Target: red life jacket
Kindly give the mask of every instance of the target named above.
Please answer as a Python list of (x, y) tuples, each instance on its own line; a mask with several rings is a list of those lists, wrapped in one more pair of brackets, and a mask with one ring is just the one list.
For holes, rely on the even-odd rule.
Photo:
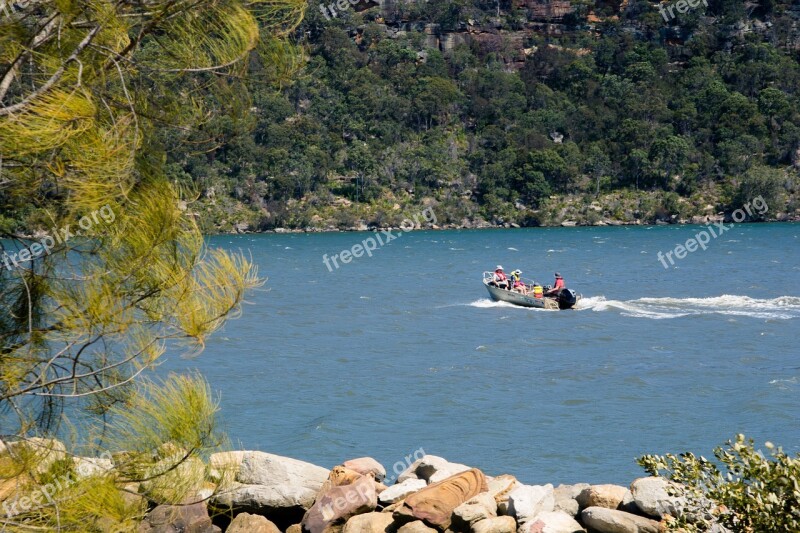
[(497, 276), (499, 281), (506, 281), (507, 279), (507, 277), (504, 272), (500, 271), (495, 271), (495, 275)]
[(565, 287), (564, 282), (562, 278), (559, 278), (555, 280), (555, 284), (554, 288), (556, 289), (560, 289)]

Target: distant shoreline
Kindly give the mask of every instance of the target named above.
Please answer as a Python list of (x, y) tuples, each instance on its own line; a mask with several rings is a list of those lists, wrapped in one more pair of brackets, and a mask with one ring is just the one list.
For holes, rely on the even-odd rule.
[[(691, 220), (684, 220), (673, 222), (658, 221), (654, 223), (646, 223), (642, 221), (603, 221), (592, 224), (566, 221), (559, 224), (522, 226), (516, 223), (492, 224), (472, 224), (468, 225), (450, 224), (437, 225), (433, 224), (417, 228), (413, 231), (479, 230), (523, 229), (538, 228), (609, 227), (632, 226), (650, 227), (667, 226), (704, 226), (718, 223), (737, 224), (800, 223), (800, 216), (794, 216), (780, 219), (772, 219), (760, 221), (748, 220), (736, 223), (728, 217), (711, 219), (704, 222)], [(318, 233), (348, 233), (392, 231), (403, 231), (398, 227), (369, 227), (327, 228), (279, 228), (253, 231), (249, 230), (236, 230), (225, 232), (205, 233), (210, 236), (223, 235), (289, 234)]]

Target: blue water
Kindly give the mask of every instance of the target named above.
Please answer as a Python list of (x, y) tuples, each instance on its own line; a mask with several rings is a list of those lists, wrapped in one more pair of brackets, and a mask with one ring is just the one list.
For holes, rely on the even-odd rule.
[[(390, 467), (417, 449), (481, 468), (489, 474), (511, 473), (528, 483), (627, 483), (643, 473), (633, 460), (640, 454), (691, 451), (706, 455), (740, 431), (762, 443), (768, 439), (795, 453), (800, 449), (800, 224), (738, 225), (666, 270), (656, 258), (703, 230), (702, 226), (630, 227), (411, 232), (331, 272), (321, 260), (368, 238), (370, 233), (223, 236), (210, 238), (210, 245), (249, 253), (268, 280), (263, 290), (250, 294), (242, 316), (211, 338), (203, 355), (190, 360), (171, 353), (159, 371), (198, 368), (221, 395), (221, 422), (237, 448), (257, 449), (307, 460), (328, 467), (352, 457), (371, 455)], [(553, 271), (560, 270), (569, 285), (583, 294), (582, 310), (561, 312), (525, 309), (491, 302), (480, 282), (481, 273), (497, 265), (524, 270), (524, 276), (551, 283)]]

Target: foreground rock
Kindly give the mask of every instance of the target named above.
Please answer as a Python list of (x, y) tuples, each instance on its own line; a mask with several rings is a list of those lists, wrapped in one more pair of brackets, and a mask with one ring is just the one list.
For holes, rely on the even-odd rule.
[(372, 458), (368, 457), (363, 457), (346, 461), (341, 465), (346, 469), (351, 470), (363, 475), (370, 475), (378, 482), (382, 482), (386, 476), (386, 470), (379, 462)]
[(220, 492), (211, 500), (210, 505), (216, 510), (224, 512), (247, 512), (264, 516), (273, 521), (279, 528), (284, 529), (290, 525), (300, 522), (305, 512), (312, 506), (317, 495), (328, 477), (329, 470), (298, 460), (258, 451), (215, 453), (209, 458), (213, 474), (220, 483)]
[[(349, 470), (358, 477), (351, 481), (351, 476), (338, 479), (347, 483), (336, 486), (328, 486), (320, 492), (314, 504), (304, 516), (301, 523), (304, 531), (312, 533), (321, 533), (332, 525), (341, 525), (353, 516), (374, 511), (377, 506), (377, 499), (376, 482), (372, 476), (359, 474)], [(335, 471), (331, 471), (331, 482), (336, 482)]]
[(372, 512), (355, 516), (348, 520), (343, 529), (343, 533), (393, 533), (397, 530), (393, 526), (393, 519), (391, 515), (387, 513)]
[(380, 502), (385, 505), (390, 505), (398, 502), (410, 495), (428, 486), (427, 485), (426, 481), (421, 479), (411, 478), (390, 487), (381, 492), (379, 496)]
[(424, 522), (419, 520), (415, 520), (400, 527), (397, 531), (397, 533), (437, 533), (437, 530), (433, 528), (427, 526)]
[(609, 509), (618, 509), (629, 496), (631, 492), (625, 487), (614, 485), (607, 484), (603, 485), (592, 485), (581, 491), (577, 498), (577, 501), (581, 509), (592, 507), (603, 507)]
[(188, 531), (195, 533), (221, 533), (222, 529), (212, 524), (205, 503), (196, 503), (189, 505), (173, 506), (169, 505), (159, 505), (153, 509), (139, 526), (138, 533), (170, 533)]
[(508, 496), (513, 489), (521, 485), (515, 477), (507, 474), (503, 474), (495, 477), (488, 481), (487, 485), (489, 494), (493, 496), (497, 505), (497, 512), (502, 515), (507, 514), (508, 506)]
[(584, 533), (584, 529), (573, 517), (562, 511), (555, 511), (551, 512), (545, 512), (537, 515), (535, 519), (520, 528), (519, 533)]
[(677, 494), (680, 488), (675, 484), (663, 478), (657, 477), (646, 477), (635, 480), (631, 485), (631, 492), (636, 506), (644, 513), (650, 516), (661, 518), (667, 515), (678, 517), (685, 506), (685, 500)]
[(573, 485), (560, 485), (554, 489), (554, 511), (562, 511), (574, 518), (578, 517), (580, 513), (580, 506), (578, 502), (578, 498), (581, 492), (591, 485), (582, 483)]
[(660, 523), (656, 521), (622, 511), (608, 509), (601, 507), (590, 507), (582, 511), (581, 516), (583, 523), (592, 530), (602, 533), (661, 533)]
[(246, 513), (239, 513), (233, 520), (225, 531), (225, 533), (281, 533), (279, 528), (273, 523), (263, 516)]
[(523, 485), (516, 488), (509, 493), (509, 514), (515, 518), (519, 524), (523, 524), (532, 520), (538, 515), (545, 512), (553, 512), (555, 503), (554, 496), (554, 489), (552, 484), (541, 486), (535, 486)]
[(452, 515), (452, 521), (450, 527), (453, 531), (468, 531), (477, 523), (488, 519), (497, 517), (497, 505), (494, 498), (489, 492), (484, 492), (477, 495), (455, 508)]
[(509, 516), (498, 516), (500, 517), (489, 518), (477, 522), (472, 525), (472, 533), (516, 533), (517, 529), (517, 524), (513, 517)]
[(453, 511), (460, 505), (477, 495), (488, 490), (486, 478), (479, 469), (471, 469), (429, 486), (407, 497), (402, 505), (392, 514), (398, 522), (407, 522), (416, 519), (425, 521), (427, 524), (446, 529), (450, 526)]
[(462, 464), (449, 462), (441, 457), (433, 455), (426, 455), (412, 463), (412, 464), (398, 476), (397, 482), (399, 483), (411, 478), (422, 479), (429, 483), (435, 483), (448, 478), (456, 474), (470, 470), (470, 467)]

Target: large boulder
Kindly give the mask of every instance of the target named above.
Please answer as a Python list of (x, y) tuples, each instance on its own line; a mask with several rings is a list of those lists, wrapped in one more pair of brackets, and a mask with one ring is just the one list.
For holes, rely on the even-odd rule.
[(686, 505), (686, 500), (681, 496), (682, 492), (680, 485), (660, 477), (646, 477), (635, 480), (631, 485), (631, 491), (636, 507), (648, 516), (661, 518), (667, 515), (678, 517)]
[(515, 517), (517, 522), (521, 524), (532, 520), (541, 513), (553, 511), (555, 503), (554, 496), (554, 487), (550, 484), (539, 486), (522, 485), (512, 490), (509, 494), (509, 514)]
[(384, 480), (386, 476), (386, 470), (378, 461), (370, 457), (363, 457), (359, 458), (353, 459), (344, 462), (341, 466), (364, 475), (371, 475), (376, 481), (380, 482)]
[(414, 493), (426, 487), (427, 485), (426, 481), (421, 479), (411, 478), (387, 488), (380, 493), (379, 497), (381, 504), (388, 505), (401, 501), (409, 495)]
[(280, 529), (273, 523), (263, 516), (246, 513), (240, 513), (233, 519), (225, 531), (225, 533), (281, 533)]
[(494, 498), (487, 492), (477, 495), (455, 508), (453, 512), (450, 528), (455, 531), (469, 531), (472, 525), (480, 521), (497, 517), (497, 505)]
[(622, 511), (609, 509), (601, 507), (590, 507), (582, 511), (581, 516), (583, 523), (589, 528), (600, 533), (660, 533), (661, 531), (659, 522), (643, 517)]
[(247, 512), (267, 517), (282, 529), (299, 522), (313, 503), (328, 477), (330, 471), (315, 465), (294, 459), (257, 451), (214, 453), (209, 460), (213, 476), (220, 484), (219, 491), (208, 503), (215, 509), (224, 512)]
[(554, 489), (554, 511), (562, 511), (573, 517), (577, 517), (580, 512), (580, 507), (577, 499), (579, 495), (584, 489), (591, 485), (584, 483), (572, 485), (560, 485)]
[(435, 483), (443, 480), (456, 474), (470, 470), (468, 466), (456, 463), (451, 463), (443, 458), (432, 455), (426, 455), (413, 463), (404, 471), (398, 476), (397, 481), (399, 483), (411, 478), (423, 479), (429, 483)]
[(625, 487), (616, 485), (606, 484), (602, 485), (592, 485), (581, 492), (577, 497), (577, 501), (582, 509), (590, 507), (603, 507), (609, 509), (618, 509), (630, 494), (629, 490)]
[(501, 516), (497, 517), (489, 518), (473, 523), (471, 533), (516, 533), (517, 529), (517, 524), (513, 517), (509, 516)]
[(394, 533), (393, 517), (387, 513), (371, 512), (351, 517), (344, 526), (343, 533)]
[(329, 470), (306, 462), (263, 452), (257, 451), (244, 454), (236, 480), (244, 484), (267, 485), (277, 486), (281, 485), (290, 486), (298, 486), (318, 491), (329, 476)]
[(350, 517), (375, 510), (377, 506), (377, 498), (376, 483), (372, 475), (356, 475), (360, 476), (351, 483), (337, 486), (331, 486), (321, 491), (312, 507), (307, 511), (302, 520), (303, 530), (312, 533), (322, 533), (330, 525), (344, 524)]
[(525, 524), (519, 528), (519, 533), (583, 533), (584, 529), (573, 517), (561, 511), (554, 511), (541, 513), (532, 521)]
[(396, 520), (403, 522), (411, 521), (416, 519), (423, 520), (430, 525), (445, 529), (449, 527), (453, 512), (457, 507), (482, 492), (487, 492), (487, 483), (484, 475), (479, 469), (471, 469), (429, 486), (407, 497), (401, 506), (393, 514)]
[(199, 502), (194, 504), (177, 506), (165, 505), (160, 505), (151, 510), (139, 526), (138, 533), (172, 533), (185, 531), (195, 533), (221, 533), (221, 529), (212, 524), (205, 504)]

